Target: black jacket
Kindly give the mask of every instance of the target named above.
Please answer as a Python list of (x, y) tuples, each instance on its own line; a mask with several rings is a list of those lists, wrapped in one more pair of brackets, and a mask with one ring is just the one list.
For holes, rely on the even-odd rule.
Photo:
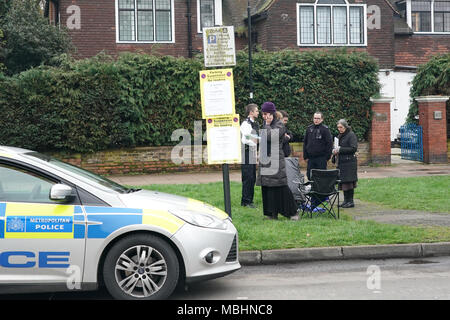
[(286, 134), (289, 135), (290, 138), (287, 138), (286, 135), (283, 139), (283, 143), (282, 147), (284, 154), (285, 157), (289, 157), (291, 153), (291, 149), (289, 143), (291, 141), (293, 141), (293, 134), (289, 131), (291, 130), (286, 129)]
[(321, 157), (325, 157), (328, 161), (331, 157), (332, 151), (332, 136), (330, 131), (327, 126), (322, 124), (316, 125), (313, 124), (308, 127), (305, 134), (303, 146), (303, 158), (306, 160), (312, 158)]
[(339, 140), (339, 153), (337, 159), (337, 167), (340, 171), (340, 179), (342, 183), (358, 181), (357, 174), (357, 159), (355, 154), (357, 151), (358, 145), (357, 138), (354, 132), (349, 127), (343, 134), (339, 134), (338, 138)]

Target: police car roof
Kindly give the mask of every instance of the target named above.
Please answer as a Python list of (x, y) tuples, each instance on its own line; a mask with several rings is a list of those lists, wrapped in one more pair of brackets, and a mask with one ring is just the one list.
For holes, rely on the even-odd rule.
[(11, 154), (21, 154), (25, 153), (32, 152), (31, 150), (21, 148), (6, 146), (0, 145), (0, 151), (5, 152)]

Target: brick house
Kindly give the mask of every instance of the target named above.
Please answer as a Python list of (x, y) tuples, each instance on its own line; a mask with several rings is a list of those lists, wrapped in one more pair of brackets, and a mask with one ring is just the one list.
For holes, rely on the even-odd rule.
[[(303, 50), (321, 50), (338, 47), (346, 47), (352, 50), (365, 51), (378, 60), (380, 67), (379, 78), (382, 85), (382, 95), (394, 97), (391, 107), (391, 141), (396, 137), (399, 127), (403, 124), (408, 112), (410, 103), (409, 90), (418, 65), (427, 61), (433, 54), (450, 52), (450, 0), (250, 0), (254, 42), (266, 50), (272, 51), (288, 48)], [(46, 0), (45, 13), (53, 23), (67, 27), (77, 50), (76, 55), (81, 58), (92, 56), (102, 51), (114, 55), (124, 51), (142, 51), (148, 53), (189, 57), (202, 50), (202, 26), (231, 25), (235, 27), (237, 50), (247, 46), (247, 0)]]

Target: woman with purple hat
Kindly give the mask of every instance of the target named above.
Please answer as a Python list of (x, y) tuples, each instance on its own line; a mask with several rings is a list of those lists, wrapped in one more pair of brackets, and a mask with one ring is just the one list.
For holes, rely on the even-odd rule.
[(279, 213), (293, 220), (298, 220), (297, 206), (291, 191), (288, 186), (285, 163), (284, 153), (282, 147), (282, 142), (286, 132), (286, 128), (282, 122), (275, 116), (276, 108), (273, 102), (264, 102), (261, 107), (264, 121), (261, 134), (259, 168), (258, 173), (257, 184), (261, 186), (262, 190), (262, 195), (264, 216), (268, 219), (277, 219)]

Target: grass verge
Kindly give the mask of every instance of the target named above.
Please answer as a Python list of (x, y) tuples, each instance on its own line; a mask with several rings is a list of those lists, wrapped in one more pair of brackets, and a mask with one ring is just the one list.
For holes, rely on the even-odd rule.
[[(233, 222), (239, 232), (240, 250), (258, 250), (316, 247), (391, 244), (450, 241), (450, 228), (442, 227), (417, 227), (383, 224), (371, 221), (353, 220), (350, 216), (343, 213), (340, 220), (324, 217), (310, 219), (304, 218), (298, 221), (291, 221), (280, 216), (279, 220), (275, 221), (264, 220), (262, 211), (261, 188), (255, 187), (255, 203), (257, 209), (245, 208), (240, 206), (241, 191), (241, 183), (231, 182), (232, 213)], [(413, 180), (393, 179), (365, 179), (360, 181), (357, 190), (356, 197), (366, 201), (371, 201), (403, 208), (430, 208), (432, 202), (441, 201), (432, 207), (434, 211), (449, 212), (449, 190), (448, 185), (450, 177), (426, 177), (424, 178), (404, 178)], [(150, 185), (143, 188), (180, 195), (203, 201), (222, 209), (224, 205), (222, 183), (173, 185)], [(431, 192), (430, 188), (439, 190)], [(445, 192), (439, 189), (446, 187)]]
[(430, 212), (435, 212), (450, 213), (450, 176), (431, 176), (427, 177), (388, 178), (378, 179), (362, 179), (358, 182), (358, 186), (354, 196), (363, 201), (373, 202), (385, 205), (393, 208), (415, 210)]

